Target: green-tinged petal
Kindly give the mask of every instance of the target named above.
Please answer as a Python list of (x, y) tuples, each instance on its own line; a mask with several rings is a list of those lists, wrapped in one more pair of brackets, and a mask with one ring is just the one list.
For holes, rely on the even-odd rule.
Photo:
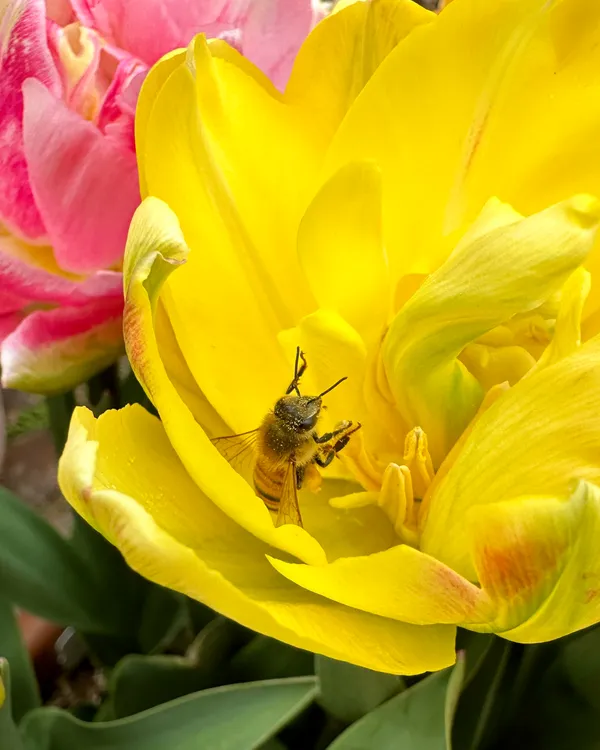
[(440, 238), (468, 226), (491, 196), (498, 195), (525, 215), (577, 193), (600, 194), (596, 131), (600, 108), (600, 88), (597, 72), (600, 56), (600, 6), (587, 0), (497, 0), (493, 2), (463, 0), (451, 4), (436, 20), (415, 30), (386, 58), (353, 105), (338, 132), (329, 155), (327, 173), (334, 173), (341, 165), (356, 159), (373, 159), (383, 167), (385, 238), (394, 278), (410, 272), (432, 272), (440, 261)]
[(504, 223), (485, 234), (479, 221), (474, 228), (474, 239), (467, 233), (449, 259), (419, 288), (393, 321), (387, 334), (382, 354), (390, 386), (402, 416), (409, 425), (420, 425), (427, 434), (434, 463), (438, 465), (475, 413), (483, 395), (480, 384), (457, 358), (465, 346), (518, 313), (524, 313), (538, 306), (561, 287), (570, 274), (582, 263), (592, 245), (600, 216), (600, 204), (593, 198), (578, 196), (529, 217), (517, 220), (494, 200), (483, 214), (482, 221), (495, 220), (493, 208), (497, 205)]
[(565, 499), (546, 497), (522, 498), (474, 508), (467, 516), (474, 544), (473, 557), (480, 583), (496, 604), (498, 613), (483, 629), (502, 633), (505, 637), (521, 642), (537, 642), (551, 640), (596, 623), (600, 617), (600, 564), (598, 560), (596, 540), (600, 525), (600, 489), (591, 483), (581, 482), (574, 494)]
[[(566, 501), (576, 480), (600, 483), (598, 456), (600, 452), (600, 339), (594, 339), (581, 347), (577, 352), (531, 375), (503, 394), (479, 417), (457, 453), (452, 454), (449, 470), (442, 467), (430, 489), (428, 511), (422, 514), (421, 549), (445, 563), (470, 580), (477, 581), (477, 571), (471, 552), (476, 546), (476, 535), (465, 521), (471, 509), (521, 498), (555, 498)], [(541, 523), (540, 534), (546, 533)]]
[(584, 306), (591, 287), (591, 274), (583, 268), (579, 268), (569, 278), (562, 289), (561, 300), (552, 340), (537, 362), (537, 367), (543, 367), (553, 363), (575, 351), (581, 342), (581, 322)]
[(600, 491), (597, 486), (583, 481), (569, 501), (569, 512), (563, 512), (564, 524), (568, 528), (563, 532), (569, 543), (563, 556), (561, 575), (545, 602), (527, 621), (513, 630), (503, 633), (504, 637), (523, 643), (551, 640), (598, 623), (600, 619), (600, 567), (597, 551), (597, 541), (600, 530)]
[(274, 570), (265, 557), (270, 548), (245, 531), (221, 511), (196, 487), (170, 446), (168, 438), (160, 422), (136, 406), (116, 412), (106, 412), (96, 422), (86, 410), (76, 412), (66, 450), (60, 462), (60, 484), (70, 502), (123, 553), (128, 563), (145, 577), (197, 599), (246, 626), (299, 647), (376, 670), (407, 674), (443, 668), (454, 661), (454, 629), (449, 626), (421, 627), (393, 621), (334, 603), (292, 584)]
[(164, 281), (182, 260), (187, 250), (177, 219), (167, 206), (156, 198), (147, 198), (137, 210), (130, 227), (124, 269), (126, 295), (124, 319), (124, 335), (128, 355), (135, 372), (158, 411), (172, 445), (186, 468), (202, 492), (232, 519), (263, 541), (315, 564), (324, 563), (325, 555), (320, 545), (302, 528), (290, 525), (275, 528), (268, 510), (249, 485), (217, 451), (168, 377), (160, 355), (154, 327), (153, 314)]
[(79, 307), (62, 307), (46, 310), (38, 310), (28, 315), (2, 343), (1, 356), (2, 386), (35, 393), (52, 394), (70, 390), (113, 363), (123, 352), (122, 323), (122, 303), (120, 299), (110, 299), (89, 302)]
[(380, 170), (371, 163), (353, 163), (344, 167), (323, 186), (307, 210), (300, 225), (298, 237), (298, 251), (301, 265), (310, 285), (313, 294), (320, 307), (336, 311), (360, 334), (367, 345), (379, 338), (388, 318), (391, 303), (387, 259), (383, 243)]
[(320, 22), (308, 37), (298, 53), (285, 93), (285, 100), (292, 105), (310, 122), (316, 137), (324, 146), (328, 144), (352, 103), (381, 63), (397, 44), (416, 28), (435, 19), (435, 15), (410, 0), (370, 0), (366, 2), (346, 3)]
[(269, 557), (269, 560), (276, 570), (298, 585), (315, 593), (354, 608), (398, 620), (421, 625), (444, 624), (485, 623), (493, 617), (494, 611), (490, 601), (485, 593), (449, 568), (431, 557), (407, 545), (397, 545), (388, 550), (362, 557), (341, 558), (328, 565), (319, 567), (290, 563)]

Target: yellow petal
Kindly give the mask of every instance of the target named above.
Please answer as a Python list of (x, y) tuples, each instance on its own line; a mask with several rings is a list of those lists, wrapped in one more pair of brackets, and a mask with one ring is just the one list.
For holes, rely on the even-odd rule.
[[(600, 214), (600, 204), (590, 197), (578, 196), (530, 217), (498, 226), (486, 234), (476, 225), (473, 241), (468, 233), (450, 257), (415, 293), (392, 322), (384, 343), (382, 355), (391, 389), (404, 419), (409, 425), (420, 425), (428, 435), (434, 464), (438, 465), (475, 413), (482, 396), (481, 386), (457, 358), (466, 345), (518, 313), (526, 312), (538, 306), (559, 289), (572, 271), (582, 262), (592, 245)], [(501, 216), (507, 216), (506, 211), (500, 206)]]
[(299, 110), (301, 116), (311, 124), (315, 137), (324, 147), (328, 144), (352, 103), (381, 63), (397, 44), (416, 28), (433, 20), (435, 16), (410, 0), (370, 0), (366, 2), (343, 3), (335, 12), (321, 21), (310, 34), (298, 53), (285, 93), (285, 100)]
[(141, 197), (145, 198), (148, 194), (144, 164), (147, 146), (146, 137), (146, 125), (157, 96), (162, 87), (170, 76), (185, 60), (185, 50), (174, 50), (166, 55), (155, 65), (148, 72), (143, 82), (136, 106), (135, 127), (135, 137)]
[(600, 566), (597, 553), (597, 537), (600, 527), (600, 488), (582, 481), (572, 496), (565, 499), (549, 497), (524, 498), (476, 507), (469, 514), (468, 520), (474, 545), (474, 560), (480, 583), (497, 605), (498, 615), (488, 627), (496, 632), (503, 631), (503, 636), (521, 642), (537, 642), (551, 640), (596, 623), (600, 618)]
[(600, 339), (594, 339), (581, 347), (577, 352), (531, 375), (503, 394), (479, 417), (447, 471), (442, 467), (430, 489), (428, 513), (421, 534), (421, 549), (447, 564), (470, 580), (477, 580), (477, 572), (471, 557), (476, 541), (466, 522), (470, 509), (525, 497), (544, 497), (569, 498), (574, 480), (600, 481), (600, 470), (597, 459), (600, 452)]
[(183, 259), (187, 249), (176, 218), (166, 205), (155, 198), (147, 198), (136, 211), (130, 228), (124, 264), (124, 281), (126, 293), (124, 319), (124, 334), (127, 351), (134, 371), (157, 409), (172, 445), (189, 473), (202, 491), (233, 520), (258, 538), (301, 559), (320, 564), (326, 560), (322, 546), (302, 528), (290, 525), (275, 528), (267, 508), (247, 483), (216, 450), (169, 379), (160, 355), (153, 322), (153, 313), (164, 281)]
[(439, 238), (469, 224), (492, 195), (498, 195), (527, 215), (577, 192), (600, 193), (595, 132), (600, 109), (600, 80), (597, 73), (600, 56), (600, 6), (587, 0), (534, 0), (483, 2), (476, 0), (460, 0), (443, 11), (434, 22), (418, 28), (394, 49), (374, 74), (339, 129), (328, 160), (328, 174), (350, 160), (373, 159), (383, 168), (385, 236), (394, 278), (410, 272), (431, 272), (437, 265)]
[(334, 311), (322, 309), (304, 318), (297, 327), (289, 331), (282, 332), (280, 339), (290, 351), (295, 353), (295, 347), (299, 345), (305, 353), (308, 361), (307, 378), (303, 383), (302, 391), (309, 394), (317, 394), (323, 391), (345, 375), (348, 379), (324, 398), (326, 409), (322, 415), (322, 420), (328, 430), (341, 421), (360, 421), (364, 419), (364, 407), (362, 399), (362, 387), (365, 374), (366, 354), (364, 343), (354, 328)]
[(307, 201), (312, 147), (303, 140), (300, 126), (281, 102), (241, 68), (222, 58), (213, 58), (201, 37), (188, 50), (187, 64), (180, 65), (169, 77), (157, 94), (145, 125), (146, 150), (141, 158), (150, 193), (164, 200), (176, 213), (192, 253), (185, 272), (172, 277), (163, 297), (177, 339), (191, 372), (203, 392), (235, 432), (254, 428), (291, 377), (275, 336), (313, 308), (310, 291), (299, 268), (295, 244), (297, 225)]
[(281, 577), (268, 563), (264, 554), (270, 549), (234, 523), (197, 488), (177, 458), (159, 421), (134, 405), (118, 412), (106, 412), (96, 422), (88, 411), (79, 409), (75, 414), (69, 440), (60, 463), (60, 484), (71, 504), (83, 513), (106, 538), (118, 547), (131, 567), (147, 578), (199, 600), (248, 627), (302, 648), (376, 670), (408, 674), (443, 668), (454, 661), (453, 628), (440, 626), (421, 627), (396, 622), (334, 603), (298, 587)]
[(329, 565), (318, 567), (285, 562), (272, 557), (268, 558), (275, 569), (295, 583), (315, 593), (354, 608), (398, 620), (424, 625), (437, 623), (454, 624), (485, 622), (491, 619), (493, 610), (486, 594), (437, 560), (407, 545), (398, 545), (388, 550), (364, 557), (341, 558)]
[(560, 306), (555, 326), (554, 334), (551, 342), (538, 361), (537, 367), (543, 367), (553, 363), (575, 351), (581, 342), (581, 321), (585, 302), (591, 287), (591, 274), (583, 268), (579, 268), (571, 276), (565, 284), (562, 290)]
[(380, 171), (371, 163), (353, 163), (345, 166), (324, 185), (313, 200), (301, 222), (298, 237), (298, 251), (301, 265), (307, 277), (313, 294), (320, 307), (336, 311), (360, 334), (368, 346), (379, 337), (387, 321), (391, 303), (387, 261), (383, 242)]
[(528, 373), (535, 366), (535, 360), (529, 352), (520, 346), (494, 346), (478, 343), (474, 343), (467, 346), (460, 355), (460, 360), (476, 378), (485, 391), (495, 385), (505, 382), (513, 385)]

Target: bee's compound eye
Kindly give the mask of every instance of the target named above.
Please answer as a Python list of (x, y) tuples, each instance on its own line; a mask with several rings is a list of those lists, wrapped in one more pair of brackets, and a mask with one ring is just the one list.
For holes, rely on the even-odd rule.
[(300, 422), (300, 427), (304, 430), (309, 430), (315, 427), (317, 423), (319, 415), (318, 412), (306, 417)]

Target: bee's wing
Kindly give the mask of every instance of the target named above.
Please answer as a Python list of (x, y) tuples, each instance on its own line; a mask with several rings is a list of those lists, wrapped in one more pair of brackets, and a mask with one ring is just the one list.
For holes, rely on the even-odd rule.
[(275, 525), (278, 527), (287, 524), (293, 524), (302, 527), (303, 525), (298, 501), (297, 486), (296, 464), (295, 461), (290, 461), (287, 467), (280, 500), (278, 513)]
[(256, 458), (256, 442), (258, 435), (258, 430), (256, 429), (244, 433), (221, 437), (213, 438), (211, 441), (222, 455), (232, 466), (237, 471), (244, 474), (253, 468)]

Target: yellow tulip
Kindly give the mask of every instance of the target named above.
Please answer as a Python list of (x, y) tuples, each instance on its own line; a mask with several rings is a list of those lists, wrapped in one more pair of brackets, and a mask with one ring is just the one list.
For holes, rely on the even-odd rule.
[[(316, 27), (301, 50), (284, 95), (226, 44), (197, 37), (187, 50), (176, 51), (154, 66), (140, 94), (136, 136), (144, 200), (131, 224), (125, 260), (125, 339), (132, 366), (160, 415), (160, 421), (136, 405), (95, 417), (85, 409), (76, 410), (59, 472), (61, 487), (75, 509), (122, 551), (129, 564), (147, 578), (191, 596), (255, 630), (321, 654), (391, 673), (417, 673), (453, 663), (456, 626), (495, 633), (522, 643), (552, 639), (600, 621), (600, 340), (590, 337), (600, 299), (589, 291), (598, 278), (594, 241), (600, 218), (600, 161), (596, 156), (600, 118), (600, 7), (585, 0), (455, 0), (438, 16), (406, 0), (344, 3)], [(254, 429), (290, 383), (296, 346), (308, 356), (303, 392), (316, 394), (346, 374), (349, 380), (327, 396), (321, 430), (346, 419), (363, 424), (325, 476), (321, 493), (300, 492), (304, 527), (276, 524), (250, 484), (221, 456), (209, 438)], [(581, 344), (582, 318), (590, 340)]]

